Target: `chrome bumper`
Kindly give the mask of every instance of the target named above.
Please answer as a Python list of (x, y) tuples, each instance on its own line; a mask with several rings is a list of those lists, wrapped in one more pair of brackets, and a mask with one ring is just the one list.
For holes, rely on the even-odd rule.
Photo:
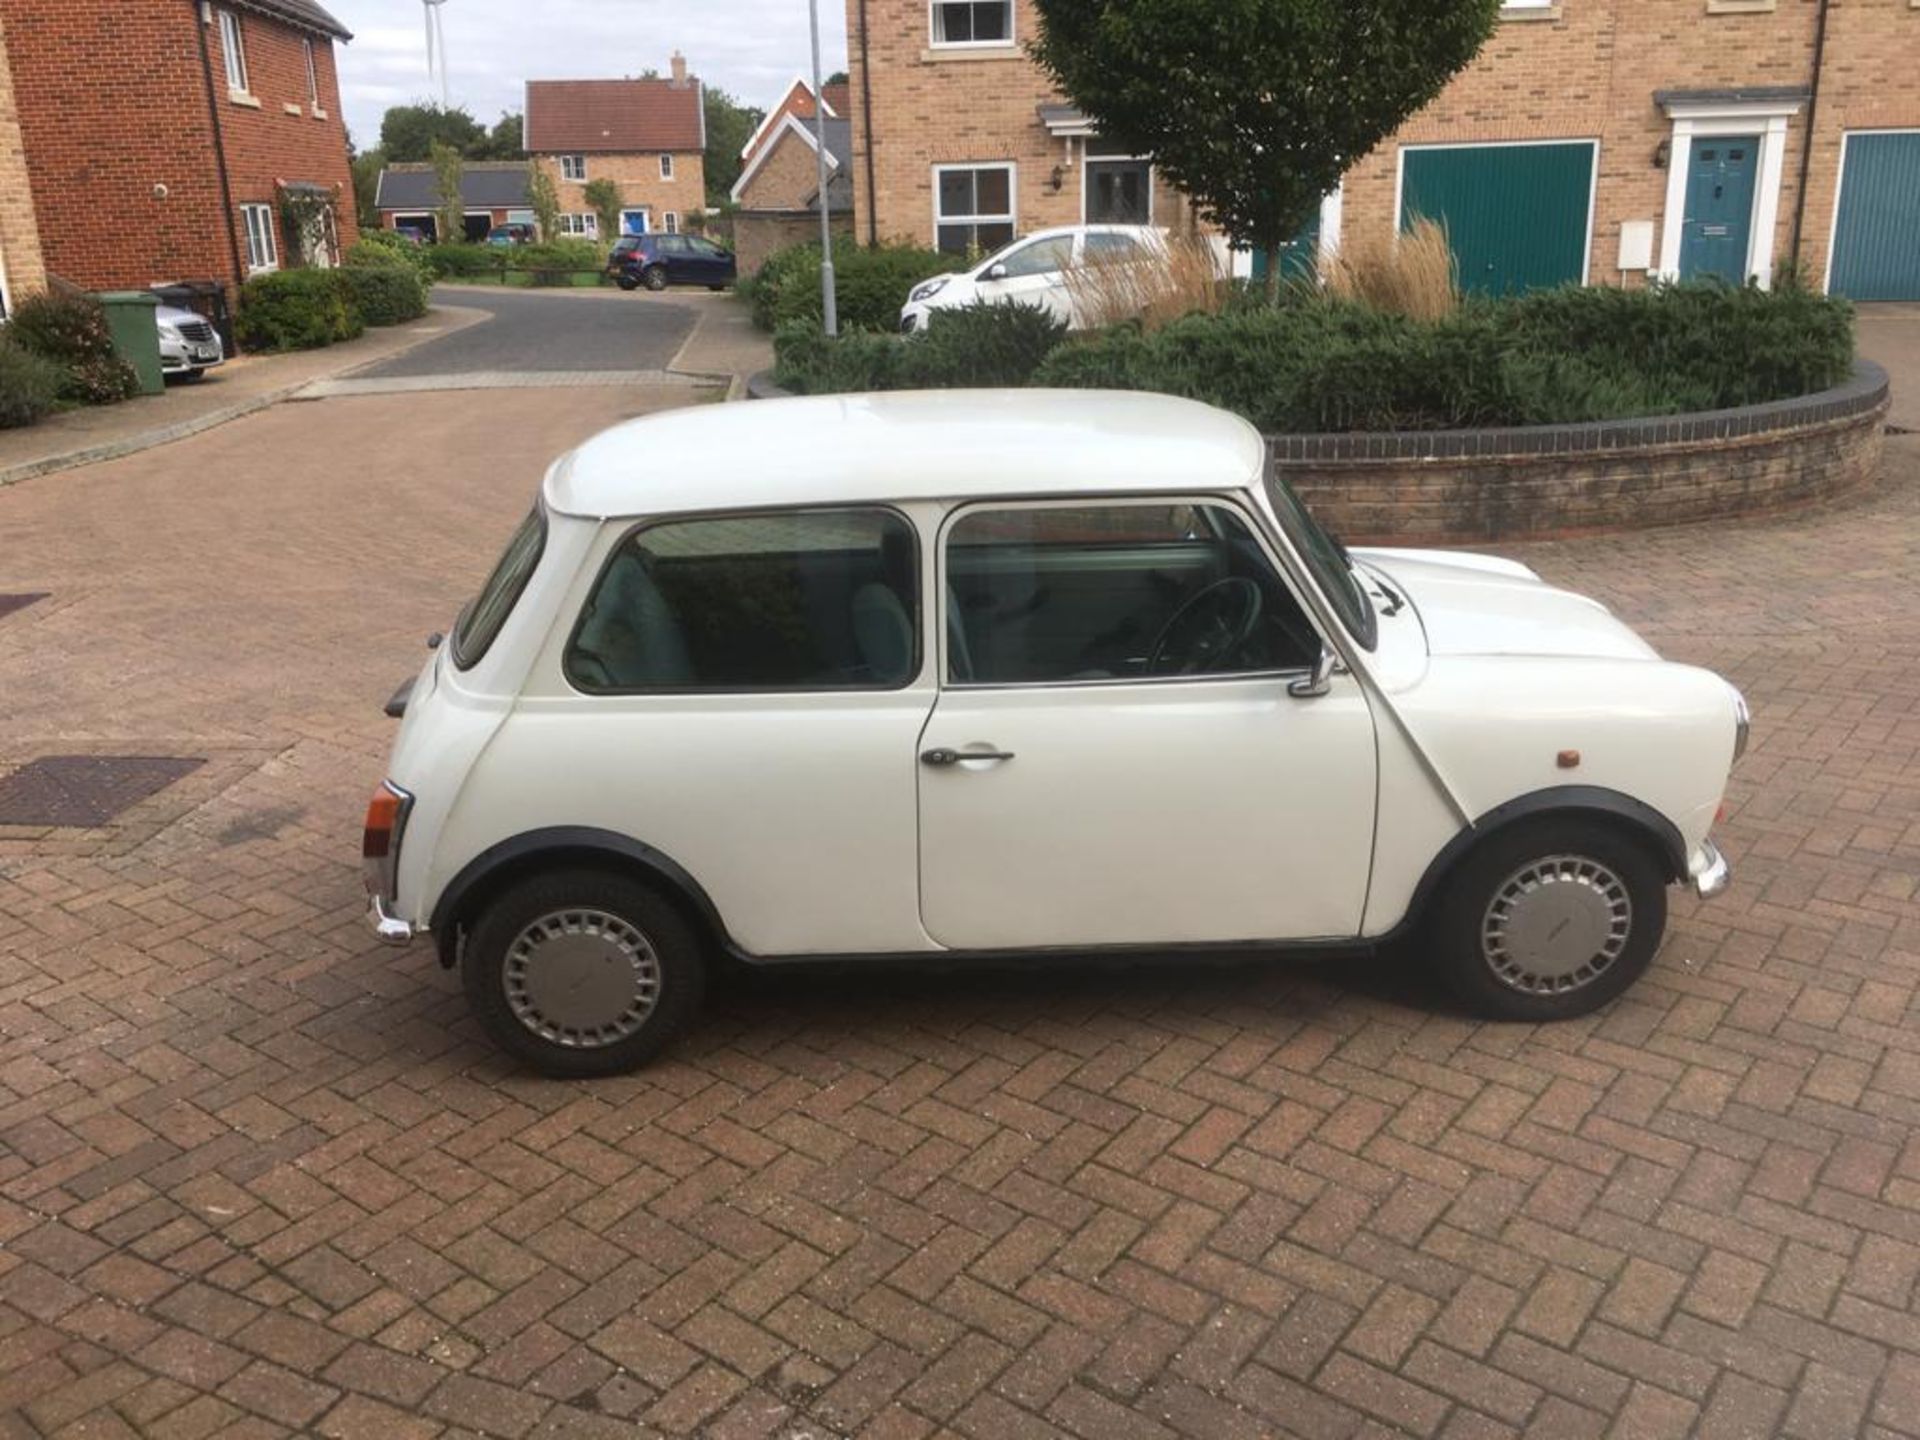
[(368, 921), (376, 936), (382, 941), (390, 945), (401, 946), (408, 944), (417, 932), (409, 922), (394, 916), (388, 911), (384, 898), (376, 895), (370, 899)]
[(1712, 898), (1724, 892), (1731, 884), (1731, 868), (1729, 862), (1709, 838), (1702, 842), (1701, 851), (1703, 865), (1691, 878), (1691, 884), (1701, 898)]

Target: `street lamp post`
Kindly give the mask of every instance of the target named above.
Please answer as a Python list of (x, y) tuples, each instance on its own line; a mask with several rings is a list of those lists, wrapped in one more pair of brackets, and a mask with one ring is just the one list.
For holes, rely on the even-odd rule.
[(837, 317), (835, 279), (828, 195), (828, 171), (824, 124), (825, 108), (821, 72), (818, 0), (809, 0), (812, 59), (812, 81), (815, 104), (815, 134), (821, 241), (823, 255), (821, 277), (824, 331), (827, 336), (837, 336)]

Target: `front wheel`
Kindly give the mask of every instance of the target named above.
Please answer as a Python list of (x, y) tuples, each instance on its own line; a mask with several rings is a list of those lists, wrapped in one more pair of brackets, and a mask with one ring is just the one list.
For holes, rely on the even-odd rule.
[(664, 267), (656, 265), (648, 267), (643, 271), (642, 280), (646, 288), (650, 291), (658, 292), (666, 289), (668, 284), (667, 275)]
[(1585, 1015), (1618, 997), (1646, 971), (1662, 939), (1666, 917), (1666, 879), (1647, 846), (1614, 829), (1573, 820), (1549, 820), (1498, 835), (1468, 856), (1449, 878), (1429, 929), (1444, 979), (1462, 1001), (1487, 1018), (1540, 1022)]
[(491, 1037), (503, 1048), (548, 1075), (562, 1078), (607, 1075), (634, 1069), (661, 1051), (697, 1014), (704, 992), (705, 968), (699, 936), (678, 909), (651, 888), (622, 876), (585, 869), (550, 872), (513, 885), (486, 908), (469, 935), (462, 959), (463, 984), (474, 1012)]

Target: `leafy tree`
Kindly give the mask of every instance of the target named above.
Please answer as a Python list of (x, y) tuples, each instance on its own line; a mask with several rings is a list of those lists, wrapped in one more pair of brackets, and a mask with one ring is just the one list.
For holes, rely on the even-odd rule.
[(381, 128), (380, 145), (390, 163), (413, 163), (429, 161), (434, 143), (448, 144), (463, 156), (477, 156), (475, 152), (487, 142), (487, 134), (466, 110), (460, 107), (443, 108), (431, 102), (391, 107), (384, 115)]
[(478, 153), (471, 153), (470, 158), (498, 160), (511, 160), (520, 158), (524, 155), (523, 117), (519, 112), (504, 112), (487, 133)]
[(438, 239), (442, 242), (458, 242), (464, 239), (464, 207), (462, 199), (463, 159), (459, 150), (446, 142), (434, 141), (430, 151), (430, 162), (434, 171), (439, 202), (438, 221)]
[(1470, 61), (1496, 25), (1501, 0), (1034, 0), (1042, 23), (1031, 53), (1064, 93), (1093, 119), (1103, 137), (1145, 155), (1235, 241), (1265, 251), (1269, 295), (1278, 296), (1280, 248), (1295, 235), (1352, 162), (1370, 151)]
[(602, 177), (589, 181), (584, 187), (583, 196), (598, 218), (601, 235), (610, 239), (620, 234), (620, 214), (623, 202), (620, 188), (612, 180)]
[(385, 168), (387, 161), (384, 151), (378, 147), (363, 153), (358, 151), (349, 135), (348, 145), (356, 213), (361, 230), (379, 229), (380, 219), (376, 203), (379, 173)]
[(842, 85), (850, 83), (848, 71), (842, 70), (829, 75), (822, 82), (822, 86)]
[(703, 158), (707, 198), (713, 205), (727, 199), (743, 168), (740, 152), (764, 118), (764, 110), (742, 104), (727, 92), (711, 85), (703, 88), (707, 143)]
[(528, 188), (529, 206), (534, 211), (539, 240), (549, 243), (559, 238), (559, 222), (560, 204), (554, 180), (545, 166), (536, 162), (530, 165)]

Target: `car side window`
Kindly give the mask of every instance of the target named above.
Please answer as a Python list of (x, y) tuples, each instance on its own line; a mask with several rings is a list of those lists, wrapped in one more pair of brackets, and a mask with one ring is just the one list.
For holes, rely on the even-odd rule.
[(1115, 232), (1094, 232), (1086, 236), (1085, 252), (1089, 261), (1124, 262), (1142, 259), (1142, 249), (1133, 237)]
[(1035, 241), (1009, 255), (1000, 264), (1004, 267), (1006, 278), (1019, 278), (1059, 272), (1069, 268), (1072, 254), (1072, 236), (1058, 236)]
[(1214, 677), (1306, 668), (1320, 651), (1319, 635), (1239, 513), (1225, 504), (1118, 503), (977, 509), (960, 516), (947, 531), (944, 591), (948, 684), (1000, 685)]
[(592, 693), (667, 691), (810, 691), (899, 688), (919, 673), (918, 545), (910, 523), (893, 511), (875, 508), (780, 512), (658, 522), (641, 527), (621, 542), (593, 588), (566, 649), (562, 667), (573, 686)]

